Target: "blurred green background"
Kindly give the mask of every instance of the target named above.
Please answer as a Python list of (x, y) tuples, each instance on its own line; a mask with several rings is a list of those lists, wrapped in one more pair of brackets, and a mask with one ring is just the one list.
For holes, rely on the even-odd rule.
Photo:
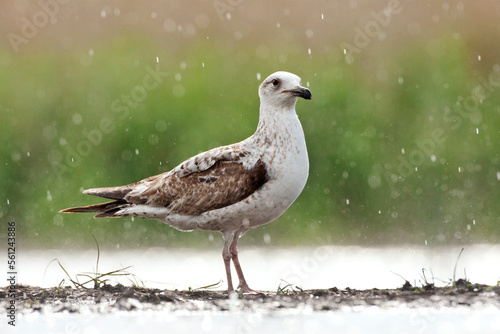
[[(498, 242), (500, 238), (500, 11), (498, 2), (451, 1), (447, 3), (399, 1), (353, 1), (338, 3), (319, 1), (281, 1), (269, 2), (225, 1), (108, 1), (49, 1), (42, 2), (7, 1), (0, 4), (3, 38), (0, 45), (0, 102), (1, 124), (0, 215), (2, 221), (16, 220), (21, 247), (47, 248), (92, 247), (92, 232), (103, 247), (127, 247), (150, 246), (172, 247), (221, 245), (218, 234), (197, 231), (181, 233), (157, 221), (127, 218), (94, 220), (91, 215), (63, 215), (56, 212), (66, 207), (96, 203), (102, 200), (81, 194), (82, 189), (126, 184), (166, 171), (195, 154), (214, 147), (240, 141), (252, 134), (258, 122), (258, 86), (272, 71), (285, 70), (298, 74), (313, 93), (313, 101), (298, 101), (297, 110), (305, 131), (310, 160), (310, 176), (305, 190), (293, 206), (275, 222), (248, 232), (241, 243), (282, 245), (411, 243), (432, 245)], [(144, 81), (148, 74), (157, 71), (156, 81)]]

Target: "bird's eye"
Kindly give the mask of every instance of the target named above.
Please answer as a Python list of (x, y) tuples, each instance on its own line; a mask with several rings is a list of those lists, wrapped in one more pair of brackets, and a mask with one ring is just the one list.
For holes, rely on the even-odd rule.
[(272, 82), (273, 85), (276, 86), (280, 83), (279, 82), (277, 79), (274, 79)]

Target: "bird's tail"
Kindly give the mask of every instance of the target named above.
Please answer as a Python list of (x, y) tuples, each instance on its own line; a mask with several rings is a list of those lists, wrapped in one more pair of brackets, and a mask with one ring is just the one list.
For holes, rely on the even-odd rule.
[(116, 215), (117, 212), (122, 209), (130, 206), (131, 204), (127, 202), (124, 198), (131, 189), (131, 186), (124, 186), (120, 187), (96, 188), (83, 191), (84, 194), (92, 195), (106, 198), (115, 200), (111, 202), (97, 204), (86, 206), (69, 208), (59, 211), (61, 213), (90, 213), (88, 212), (100, 213), (94, 217), (96, 218), (111, 217), (117, 217), (123, 215)]
[(115, 213), (124, 208), (130, 206), (126, 201), (122, 200), (118, 200), (116, 201), (80, 207), (67, 208), (58, 212), (63, 213), (89, 213), (91, 212), (96, 213), (100, 213), (94, 217), (96, 218), (111, 217), (117, 217)]

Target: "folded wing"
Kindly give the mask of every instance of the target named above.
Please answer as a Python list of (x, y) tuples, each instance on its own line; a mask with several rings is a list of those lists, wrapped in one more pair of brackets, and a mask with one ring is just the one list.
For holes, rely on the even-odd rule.
[(203, 157), (193, 158), (180, 165), (171, 172), (154, 176), (135, 183), (119, 187), (99, 188), (84, 190), (85, 194), (103, 197), (116, 200), (111, 202), (62, 210), (61, 212), (99, 212), (95, 218), (124, 216), (128, 214), (120, 214), (120, 210), (138, 205), (143, 205), (167, 208), (171, 213), (185, 215), (198, 215), (202, 213), (234, 204), (246, 198), (259, 189), (268, 179), (266, 167), (262, 160), (257, 160), (251, 167), (241, 159), (244, 153), (240, 155), (227, 156), (219, 153), (216, 158), (212, 154), (208, 159)]

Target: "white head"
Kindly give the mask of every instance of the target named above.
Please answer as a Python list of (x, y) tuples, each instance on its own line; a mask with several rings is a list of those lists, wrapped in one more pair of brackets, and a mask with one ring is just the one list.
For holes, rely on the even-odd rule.
[(277, 109), (284, 108), (288, 109), (294, 106), (299, 96), (300, 97), (310, 100), (312, 97), (310, 90), (301, 86), (301, 79), (297, 76), (288, 72), (280, 71), (272, 74), (263, 81), (259, 88), (259, 96), (261, 100), (261, 105), (272, 106)]

